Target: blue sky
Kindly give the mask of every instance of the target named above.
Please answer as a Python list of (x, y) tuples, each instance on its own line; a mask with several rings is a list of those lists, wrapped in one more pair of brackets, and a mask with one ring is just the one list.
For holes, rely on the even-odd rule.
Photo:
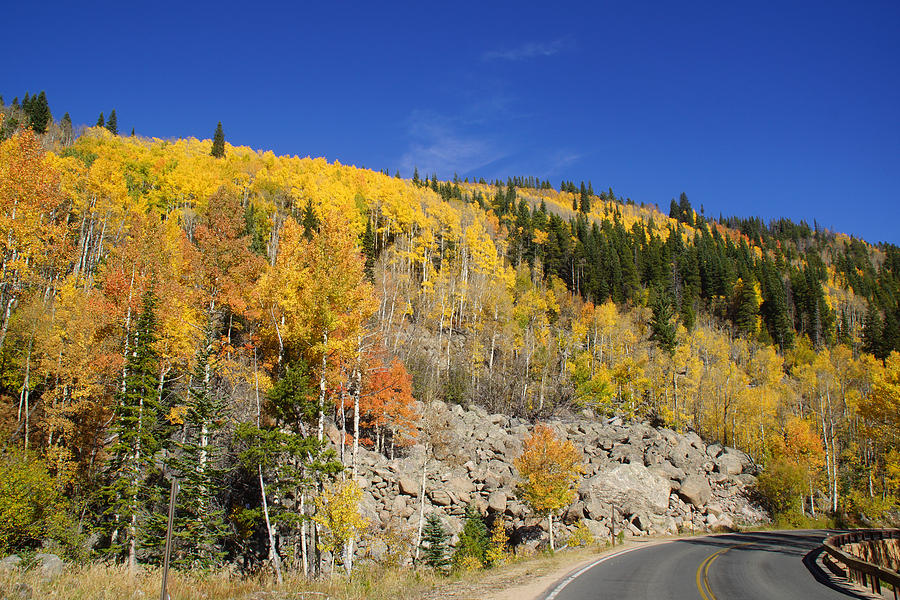
[(303, 3), (157, 2), (140, 7), (122, 3), (15, 3), (4, 8), (6, 58), (0, 67), (0, 92), (6, 100), (45, 89), (56, 118), (67, 110), (76, 123), (94, 124), (99, 113), (116, 109), (121, 131), (159, 137), (210, 137), (219, 119), (230, 142), (287, 154), (308, 155), (410, 175), (414, 166), (443, 178), (526, 175), (582, 181), (664, 207), (683, 191), (709, 214), (799, 218), (873, 241), (900, 241), (900, 2), (838, 2), (603, 2)]

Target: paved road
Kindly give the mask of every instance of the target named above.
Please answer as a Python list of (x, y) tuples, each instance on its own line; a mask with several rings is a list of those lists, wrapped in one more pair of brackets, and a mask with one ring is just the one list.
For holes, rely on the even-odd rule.
[(787, 532), (764, 532), (692, 538), (633, 549), (618, 555), (602, 558), (573, 578), (564, 581), (546, 596), (546, 600), (636, 600), (640, 599), (667, 600), (739, 600), (748, 599), (785, 600), (862, 598), (849, 591), (843, 590), (829, 583), (815, 563), (821, 541), (829, 533), (825, 531), (791, 531)]

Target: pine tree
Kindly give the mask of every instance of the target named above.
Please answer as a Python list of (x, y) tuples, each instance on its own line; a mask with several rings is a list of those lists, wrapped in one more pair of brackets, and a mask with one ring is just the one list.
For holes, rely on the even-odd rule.
[(45, 92), (43, 90), (39, 95), (32, 98), (30, 104), (29, 113), (30, 127), (37, 133), (44, 134), (47, 130), (48, 126), (52, 120), (52, 115), (51, 115)]
[(109, 503), (107, 514), (112, 517), (111, 527), (115, 533), (111, 537), (110, 553), (126, 560), (130, 567), (135, 567), (138, 548), (142, 545), (145, 523), (156, 488), (146, 483), (156, 471), (155, 455), (161, 447), (163, 433), (160, 419), (159, 360), (155, 349), (157, 322), (155, 314), (157, 301), (151, 286), (144, 295), (141, 312), (133, 335), (124, 370), (124, 380), (115, 411), (113, 429), (115, 441), (111, 448), (108, 466), (109, 482), (102, 493)]
[(362, 245), (363, 253), (365, 257), (365, 263), (364, 270), (366, 278), (372, 283), (374, 283), (375, 243), (375, 237), (371, 226), (371, 222), (368, 218), (366, 221), (366, 229), (363, 236)]
[(218, 158), (223, 158), (225, 155), (225, 139), (221, 121), (219, 121), (215, 131), (212, 143), (211, 156)]
[(110, 114), (105, 127), (109, 131), (114, 135), (118, 135), (117, 122), (117, 118), (115, 109), (113, 109)]
[(412, 183), (417, 186), (421, 185), (420, 184), (420, 176), (417, 167), (418, 166), (414, 167), (414, 172), (412, 180)]
[(101, 112), (97, 121), (96, 126), (99, 127), (105, 127), (105, 123), (104, 114)]
[(449, 564), (448, 551), (448, 535), (443, 525), (439, 516), (435, 513), (430, 513), (427, 518), (423, 531), (422, 545), (423, 557), (424, 563), (433, 569), (442, 573), (446, 571)]
[(651, 339), (657, 342), (659, 346), (671, 355), (674, 353), (677, 342), (676, 337), (676, 327), (673, 321), (674, 313), (671, 303), (666, 295), (661, 289), (656, 289), (655, 298), (652, 306), (653, 314), (651, 321)]
[(177, 453), (168, 461), (180, 482), (174, 531), (173, 563), (181, 567), (206, 569), (220, 565), (225, 553), (219, 543), (227, 533), (223, 510), (218, 504), (217, 497), (224, 475), (221, 465), (223, 449), (218, 436), (225, 422), (225, 408), (221, 398), (213, 388), (213, 332), (209, 326), (203, 345), (198, 352), (189, 390), (180, 442), (176, 443)]
[(307, 240), (311, 240), (319, 228), (320, 223), (312, 204), (311, 199), (307, 199), (301, 221), (304, 228), (304, 235)]
[(60, 123), (63, 133), (64, 138), (63, 142), (67, 144), (71, 142), (73, 137), (73, 126), (70, 115), (67, 111), (62, 118)]
[(452, 561), (454, 565), (459, 566), (465, 558), (470, 557), (477, 559), (483, 565), (486, 561), (485, 554), (489, 546), (489, 539), (486, 526), (478, 510), (471, 503), (467, 508), (463, 528), (459, 535), (459, 539), (454, 551)]

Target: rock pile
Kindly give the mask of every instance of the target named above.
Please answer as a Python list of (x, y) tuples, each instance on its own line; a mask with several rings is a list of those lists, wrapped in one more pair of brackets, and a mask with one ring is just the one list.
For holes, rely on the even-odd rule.
[[(767, 520), (767, 514), (748, 499), (746, 490), (756, 482), (756, 467), (745, 453), (716, 444), (706, 445), (696, 433), (681, 434), (643, 424), (623, 425), (617, 421), (603, 422), (587, 419), (549, 423), (561, 437), (571, 440), (583, 454), (584, 475), (575, 499), (564, 513), (557, 537), (562, 540), (579, 521), (583, 521), (598, 540), (609, 537), (612, 529), (629, 537), (706, 530), (756, 524)], [(479, 406), (467, 411), (460, 406), (434, 402), (423, 408), (431, 423), (440, 423), (440, 435), (428, 457), (425, 487), (425, 513), (438, 512), (451, 534), (459, 534), (467, 505), (474, 504), (488, 519), (502, 514), (515, 542), (535, 545), (547, 523), (531, 513), (516, 496), (517, 475), (512, 461), (520, 454), (531, 427), (526, 422), (499, 414), (489, 414)], [(402, 458), (392, 459), (360, 448), (358, 480), (364, 489), (362, 509), (377, 528), (412, 531), (418, 527), (425, 446), (416, 444)]]

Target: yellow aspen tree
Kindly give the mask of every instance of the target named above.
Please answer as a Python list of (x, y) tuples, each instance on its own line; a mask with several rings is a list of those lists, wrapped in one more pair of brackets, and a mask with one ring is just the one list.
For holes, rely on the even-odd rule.
[(354, 480), (348, 478), (326, 486), (322, 494), (315, 498), (316, 512), (312, 519), (322, 528), (318, 545), (321, 552), (331, 552), (331, 576), (333, 576), (336, 555), (339, 550), (343, 552), (343, 564), (348, 577), (352, 569), (352, 542), (360, 532), (368, 526), (368, 519), (359, 514), (359, 505), (362, 494), (362, 490)]
[(547, 515), (551, 551), (555, 549), (553, 533), (553, 515), (570, 504), (575, 494), (575, 484), (579, 479), (583, 471), (579, 455), (571, 441), (559, 439), (551, 428), (539, 423), (526, 440), (523, 453), (513, 462), (521, 478), (518, 489), (522, 497), (535, 513)]

